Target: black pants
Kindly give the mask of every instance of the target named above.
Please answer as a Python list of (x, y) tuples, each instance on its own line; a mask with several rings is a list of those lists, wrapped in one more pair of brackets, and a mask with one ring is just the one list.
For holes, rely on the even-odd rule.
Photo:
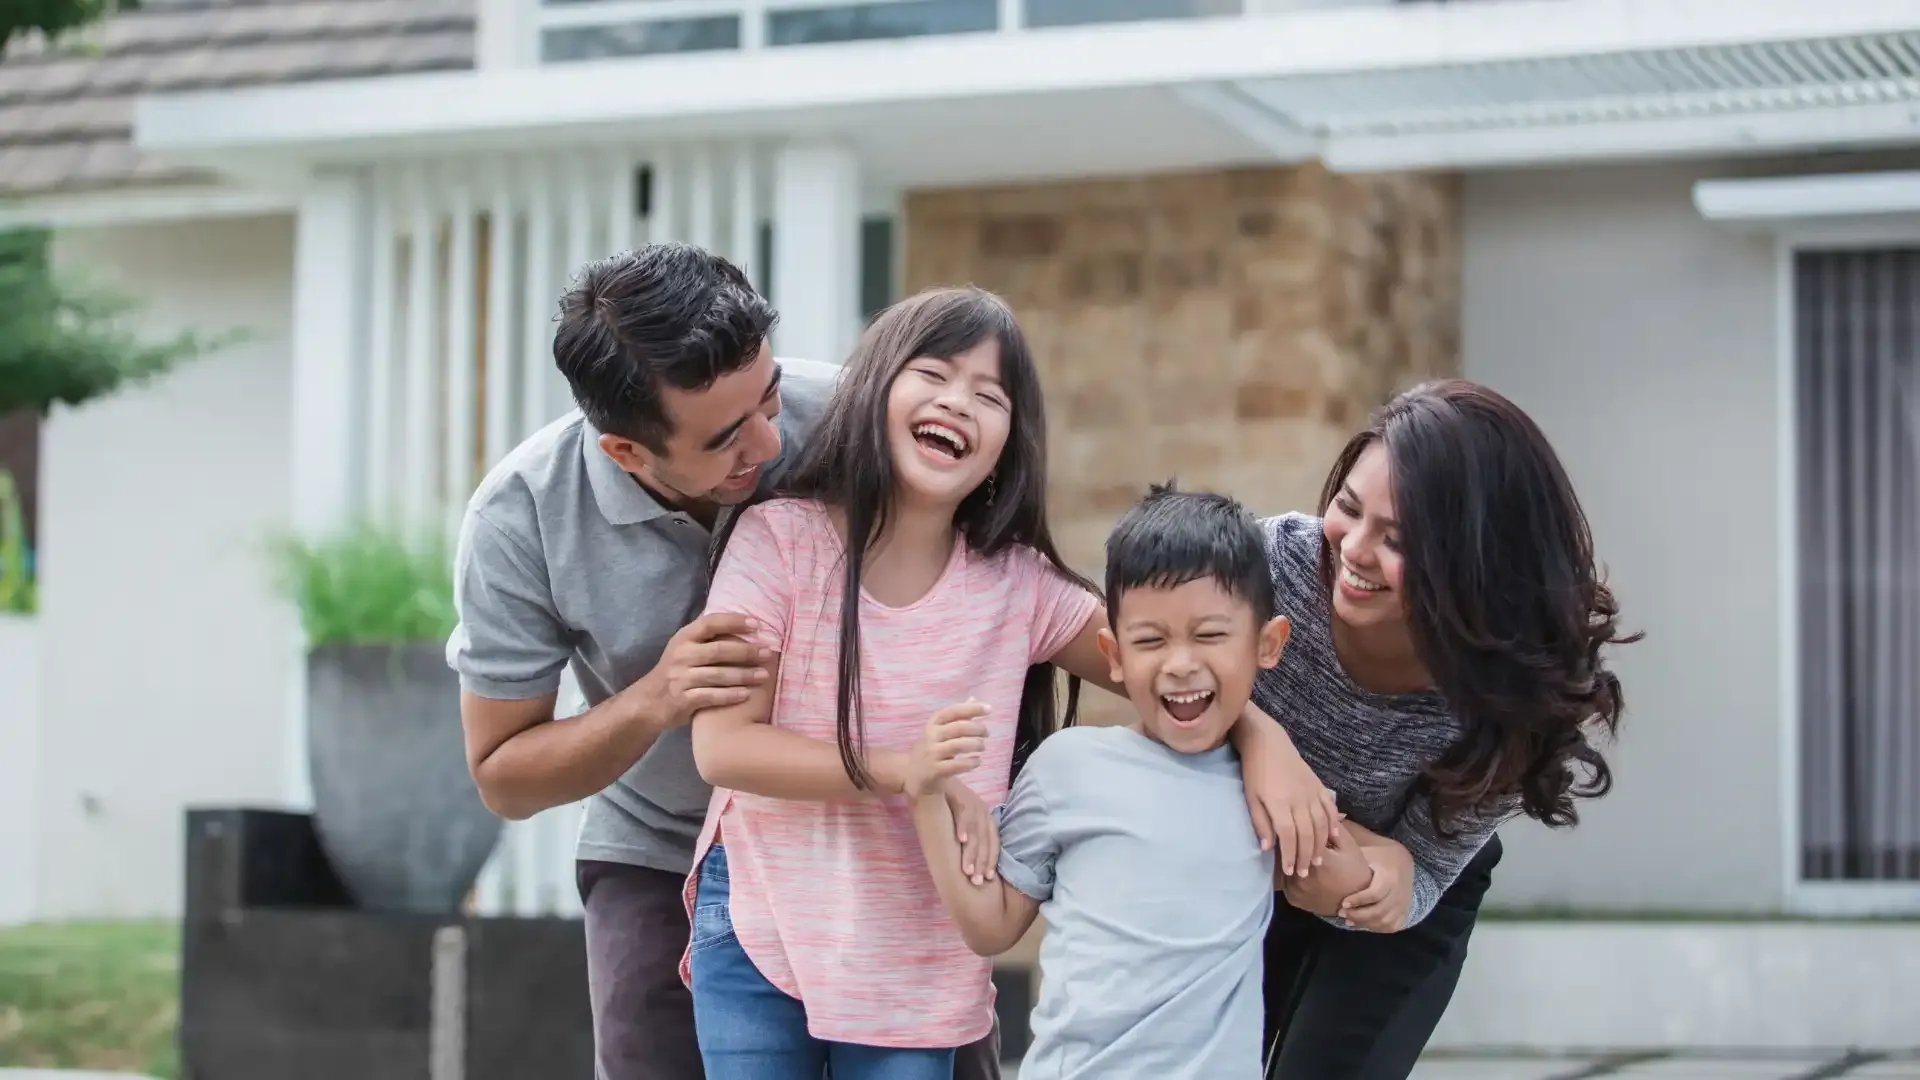
[(1338, 928), (1278, 901), (1266, 941), (1264, 982), (1268, 1047), (1267, 1080), (1406, 1080), (1449, 1003), (1465, 963), (1468, 941), (1502, 849), (1497, 835), (1472, 860), (1425, 920), (1399, 933), (1383, 934)]

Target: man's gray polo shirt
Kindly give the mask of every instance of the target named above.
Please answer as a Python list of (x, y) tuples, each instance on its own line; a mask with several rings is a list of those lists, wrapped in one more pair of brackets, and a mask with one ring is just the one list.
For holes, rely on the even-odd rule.
[[(598, 449), (598, 432), (575, 411), (528, 438), (487, 474), (464, 515), (455, 562), (455, 601), (460, 621), (447, 646), (448, 660), (467, 691), (491, 699), (522, 700), (554, 694), (569, 663), (589, 706), (598, 705), (654, 668), (669, 638), (702, 611), (708, 585), (709, 531), (686, 514), (666, 508)], [(711, 789), (697, 775), (687, 728), (667, 732), (631, 770), (588, 802), (579, 838), (578, 857), (687, 873)], [(840, 369), (836, 365), (781, 359), (781, 454), (763, 474), (762, 491), (778, 481), (818, 419)]]

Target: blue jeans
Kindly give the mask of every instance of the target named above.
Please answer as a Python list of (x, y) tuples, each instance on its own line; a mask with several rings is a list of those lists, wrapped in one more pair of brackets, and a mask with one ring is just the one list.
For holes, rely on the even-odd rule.
[(698, 881), (691, 929), (690, 962), (696, 1033), (707, 1080), (820, 1080), (826, 1074), (834, 1080), (952, 1080), (955, 1050), (879, 1048), (819, 1040), (808, 1034), (804, 1004), (771, 984), (747, 956), (734, 933), (729, 908), (730, 882), (724, 848), (716, 844), (705, 854)]

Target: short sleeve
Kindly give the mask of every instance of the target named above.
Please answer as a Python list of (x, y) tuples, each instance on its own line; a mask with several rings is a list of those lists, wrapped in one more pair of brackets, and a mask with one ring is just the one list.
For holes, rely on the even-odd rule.
[(454, 601), (458, 622), (447, 644), (447, 662), (458, 674), (463, 689), (478, 696), (498, 700), (530, 700), (556, 693), (572, 650), (552, 596), (545, 563), (481, 513), (470, 509), (464, 518), (454, 560)]
[(1000, 841), (999, 876), (1015, 889), (1038, 902), (1044, 902), (1052, 896), (1058, 847), (1055, 819), (1047, 800), (1049, 764), (1054, 755), (1045, 754), (1045, 743), (1016, 779), (1007, 800), (994, 811)]
[(1041, 663), (1049, 660), (1074, 640), (1100, 606), (1099, 598), (1068, 576), (1031, 548), (1021, 547), (1016, 552), (1023, 565), (1018, 577), (1026, 586), (1029, 595), (1022, 600), (1031, 606), (1030, 663)]
[(776, 530), (776, 522), (767, 506), (755, 506), (742, 511), (724, 549), (708, 593), (705, 613), (732, 613), (746, 616), (755, 625), (749, 639), (753, 644), (784, 653), (792, 620), (795, 591), (790, 556)]

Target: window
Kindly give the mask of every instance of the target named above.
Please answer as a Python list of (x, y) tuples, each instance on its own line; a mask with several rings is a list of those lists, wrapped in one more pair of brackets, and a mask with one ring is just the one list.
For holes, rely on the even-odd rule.
[(768, 19), (768, 43), (778, 46), (991, 31), (998, 27), (998, 0), (899, 0), (889, 3), (873, 3), (770, 12)]
[(1809, 881), (1920, 881), (1920, 247), (1895, 250), (1801, 251), (1793, 259), (1793, 370), (1797, 504), (1801, 879)]
[(1242, 0), (1025, 0), (1026, 25), (1037, 28), (1233, 15), (1242, 13)]
[(548, 63), (663, 54), (737, 49), (740, 45), (740, 19), (734, 15), (550, 28), (541, 32), (541, 60)]

